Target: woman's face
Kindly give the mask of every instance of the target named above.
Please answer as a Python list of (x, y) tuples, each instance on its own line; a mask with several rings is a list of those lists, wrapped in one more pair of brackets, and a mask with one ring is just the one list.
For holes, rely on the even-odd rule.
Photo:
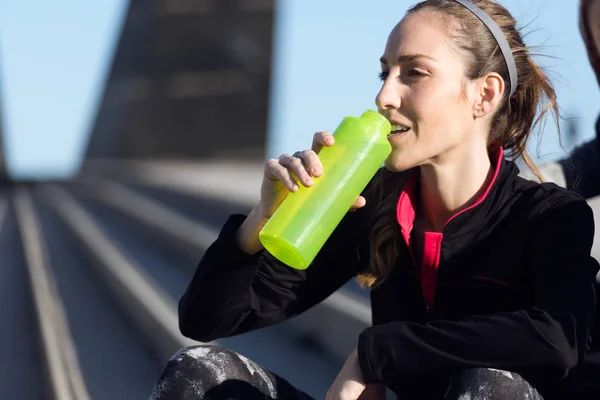
[(428, 11), (421, 11), (404, 18), (390, 33), (381, 63), (383, 85), (376, 99), (378, 110), (392, 122), (393, 131), (389, 138), (393, 151), (384, 164), (392, 171), (403, 171), (418, 165), (430, 163), (441, 163), (449, 157), (464, 157), (464, 151), (479, 133), (475, 132), (474, 124), (473, 89), (465, 76), (465, 68), (460, 55), (450, 40), (443, 32), (439, 14)]

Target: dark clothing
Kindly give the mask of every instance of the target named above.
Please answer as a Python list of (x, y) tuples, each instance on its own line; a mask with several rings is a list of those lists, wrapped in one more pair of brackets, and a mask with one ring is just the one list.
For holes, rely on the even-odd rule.
[[(563, 174), (556, 179), (561, 179), (558, 183), (562, 184), (568, 189), (578, 193), (585, 198), (591, 198), (600, 195), (600, 141), (596, 138), (577, 147), (571, 152), (567, 158), (558, 161), (558, 170), (553, 164), (544, 164), (540, 170), (546, 180), (554, 181), (557, 174)], [(550, 170), (550, 174), (545, 172)]]
[[(311, 396), (296, 388), (284, 379), (258, 365), (239, 354), (217, 346), (199, 346), (183, 349), (172, 357), (163, 370), (160, 378), (149, 400), (200, 400), (204, 399), (219, 400), (314, 400)], [(445, 394), (441, 394), (438, 398), (446, 400), (471, 399), (502, 400), (516, 400), (520, 399), (543, 400), (538, 392), (517, 374), (504, 371), (478, 368), (458, 372), (452, 375)], [(399, 400), (425, 399), (418, 394), (415, 396), (404, 393)]]
[[(586, 199), (600, 195), (600, 115), (596, 121), (595, 127), (596, 137), (578, 146), (570, 152), (566, 158), (544, 164), (539, 168), (545, 180), (555, 183), (577, 193)], [(527, 173), (523, 176), (533, 180), (535, 179), (531, 173)]]
[[(204, 399), (219, 400), (313, 400), (313, 397), (298, 389), (281, 377), (269, 371), (238, 353), (216, 346), (196, 346), (181, 350), (171, 358), (165, 367), (151, 395), (149, 400), (200, 400)], [(518, 374), (485, 368), (475, 368), (457, 372), (451, 376), (446, 393), (437, 398), (447, 400), (472, 399), (501, 400), (515, 400), (520, 399), (543, 400), (537, 391), (522, 378)], [(398, 400), (426, 399), (420, 396), (414, 397), (404, 394)]]
[(238, 353), (216, 346), (205, 345), (182, 349), (171, 358), (163, 370), (158, 382), (154, 388), (150, 400), (201, 400), (205, 399), (218, 400), (265, 400), (270, 399), (293, 400), (312, 400), (311, 396), (292, 386), (289, 382), (265, 369)]
[(444, 400), (476, 400), (480, 399), (491, 400), (543, 400), (539, 392), (526, 381), (518, 374), (505, 371), (486, 368), (473, 368), (453, 373), (450, 379), (449, 388), (444, 397)]
[[(391, 276), (371, 290), (373, 326), (366, 329), (358, 339), (358, 351), (361, 368), (367, 382), (382, 382), (400, 395), (411, 385), (421, 393), (445, 390), (449, 377), (458, 371), (476, 368), (493, 368), (517, 373), (540, 389), (545, 399), (572, 384), (566, 377), (583, 359), (589, 346), (595, 302), (594, 282), (599, 265), (590, 255), (594, 232), (593, 212), (582, 198), (553, 184), (538, 184), (518, 177), (518, 167), (500, 156), (495, 164), (496, 176), (483, 197), (474, 205), (456, 215), (447, 222), (443, 232), (432, 236), (427, 254), (420, 258), (430, 260), (418, 267), (410, 250), (412, 232), (405, 231), (410, 225), (411, 202), (399, 201), (398, 212), (404, 224), (402, 250)], [(347, 215), (309, 268), (301, 271), (287, 267), (266, 252), (248, 256), (235, 245), (235, 233), (245, 218), (242, 214), (231, 216), (216, 241), (206, 252), (179, 305), (180, 329), (185, 336), (202, 341), (238, 334), (283, 321), (302, 312), (323, 300), (358, 273), (366, 269), (369, 258), (367, 220), (373, 209), (366, 191), (367, 206)], [(413, 171), (397, 175), (409, 181)], [(410, 191), (402, 195), (410, 200)]]
[[(561, 185), (587, 199), (600, 195), (600, 141), (598, 137), (583, 144), (570, 153), (569, 157), (556, 162), (542, 165), (540, 170), (545, 179)], [(576, 380), (580, 393), (578, 398), (593, 399), (600, 399), (600, 329), (596, 328), (594, 331), (591, 348), (585, 360), (577, 369)], [(598, 321), (600, 317), (600, 298), (597, 298), (596, 315), (594, 320)], [(596, 124), (596, 134), (600, 135), (600, 117)], [(596, 278), (598, 288), (600, 284), (600, 274)]]
[[(544, 164), (539, 168), (544, 178), (577, 193), (587, 199), (600, 195), (600, 140), (596, 138), (579, 146), (571, 152), (568, 158), (551, 163)], [(600, 329), (596, 328), (593, 335), (591, 348), (583, 363), (578, 367), (576, 375), (577, 388), (579, 392), (577, 399), (600, 399)], [(596, 313), (595, 320), (598, 321), (600, 317), (600, 298), (597, 298)], [(596, 124), (596, 134), (600, 134), (600, 117)], [(600, 275), (596, 276), (596, 289), (600, 284)], [(524, 176), (530, 179), (535, 179), (530, 173), (525, 173)]]
[[(542, 171), (544, 177), (580, 194), (585, 198), (595, 197), (600, 194), (600, 180), (598, 176), (600, 169), (600, 115), (595, 122), (595, 138), (575, 148), (566, 159), (560, 160), (556, 163), (549, 163), (543, 166)], [(579, 9), (579, 26), (590, 64), (596, 76), (598, 83), (600, 83), (600, 59), (599, 44), (595, 40), (592, 32), (594, 24), (598, 24), (596, 20), (599, 16), (591, 12), (592, 8), (599, 0), (580, 0)]]
[[(595, 122), (595, 137), (574, 149), (567, 157), (556, 162), (550, 162), (539, 167), (544, 179), (554, 182), (575, 192), (587, 199), (600, 195), (600, 115)], [(571, 374), (577, 383), (578, 398), (593, 399), (600, 399), (600, 329), (595, 329), (590, 351), (584, 362)], [(592, 6), (597, 4), (600, 0), (580, 0), (579, 15), (579, 26), (589, 60), (598, 81), (600, 84), (600, 60), (599, 43), (596, 42), (592, 33), (593, 25), (597, 24), (598, 14), (592, 12)], [(596, 320), (600, 317), (600, 304), (597, 305)], [(524, 171), (524, 175), (531, 179), (535, 179), (531, 173)], [(597, 275), (597, 287), (600, 287), (600, 275)], [(596, 301), (600, 303), (600, 299)]]

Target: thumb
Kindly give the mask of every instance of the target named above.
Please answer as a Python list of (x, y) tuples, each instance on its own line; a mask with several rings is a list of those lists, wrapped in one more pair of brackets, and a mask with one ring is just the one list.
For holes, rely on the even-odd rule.
[(366, 199), (362, 196), (358, 196), (357, 198), (351, 207), (349, 211), (351, 211), (351, 212), (363, 207), (366, 205)]

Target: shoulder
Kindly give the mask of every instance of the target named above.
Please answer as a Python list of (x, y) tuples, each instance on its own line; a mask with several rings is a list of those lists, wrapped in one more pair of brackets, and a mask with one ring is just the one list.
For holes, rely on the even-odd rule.
[(537, 215), (546, 211), (559, 207), (563, 207), (569, 205), (574, 205), (578, 207), (590, 208), (585, 199), (577, 193), (560, 186), (555, 183), (551, 182), (538, 183), (519, 176), (515, 178), (515, 180), (513, 188), (515, 195), (523, 201), (529, 208), (529, 214)]
[(514, 186), (515, 195), (524, 209), (528, 221), (533, 228), (548, 229), (555, 231), (560, 230), (566, 235), (583, 235), (594, 236), (594, 217), (593, 210), (584, 198), (578, 194), (550, 182), (540, 183), (527, 180), (521, 177), (517, 177)]
[(544, 266), (544, 271), (549, 271), (548, 265), (561, 266), (557, 271), (562, 271), (565, 267), (569, 269), (569, 274), (576, 270), (572, 267), (576, 265), (582, 267), (576, 269), (585, 274), (585, 280), (594, 279), (598, 271), (598, 265), (592, 254), (594, 245), (595, 227), (593, 210), (584, 198), (573, 192), (551, 183), (524, 182), (520, 193), (527, 202), (527, 221), (521, 229), (525, 245), (533, 259), (535, 264)]

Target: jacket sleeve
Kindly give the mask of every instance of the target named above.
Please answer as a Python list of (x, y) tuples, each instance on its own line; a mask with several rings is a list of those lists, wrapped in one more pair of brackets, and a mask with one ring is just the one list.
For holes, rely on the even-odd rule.
[(232, 215), (224, 225), (217, 239), (206, 251), (193, 277), (179, 303), (179, 327), (183, 335), (204, 342), (246, 332), (277, 323), (299, 314), (328, 297), (356, 274), (362, 261), (358, 251), (358, 238), (364, 227), (356, 225), (363, 216), (363, 208), (346, 215), (330, 237), (313, 262), (305, 271), (296, 270), (283, 264), (265, 251), (250, 255), (240, 250), (235, 241), (236, 232), (245, 219), (245, 215)]
[(367, 382), (393, 382), (402, 374), (419, 374), (435, 371), (482, 367), (519, 371), (541, 371), (546, 379), (560, 379), (583, 358), (589, 346), (595, 303), (594, 283), (599, 264), (590, 256), (594, 232), (593, 214), (589, 206), (582, 200), (568, 201), (552, 207), (537, 217), (531, 251), (533, 262), (532, 269), (533, 303), (531, 308), (510, 312), (470, 317), (456, 321), (440, 320), (424, 324), (405, 322), (395, 322), (367, 328), (359, 337), (358, 350), (360, 366)]

